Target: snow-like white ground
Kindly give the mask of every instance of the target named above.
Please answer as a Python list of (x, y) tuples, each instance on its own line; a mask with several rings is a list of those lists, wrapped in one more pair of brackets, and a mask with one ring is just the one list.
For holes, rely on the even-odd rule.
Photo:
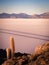
[[(10, 36), (13, 36), (14, 37), (15, 47), (15, 51), (18, 52), (22, 52), (27, 53), (25, 52), (32, 53), (36, 46), (37, 46), (48, 41), (49, 39), (49, 19), (0, 19), (0, 48), (3, 48), (4, 49), (10, 46)], [(6, 33), (5, 34), (5, 32), (6, 32)]]

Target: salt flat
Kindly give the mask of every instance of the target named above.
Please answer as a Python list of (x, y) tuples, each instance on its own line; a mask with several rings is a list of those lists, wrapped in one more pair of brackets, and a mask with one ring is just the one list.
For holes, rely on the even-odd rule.
[[(30, 52), (32, 53), (35, 48), (35, 47), (43, 43), (46, 42), (49, 40), (49, 19), (0, 19), (0, 48), (6, 48), (9, 47), (9, 43), (11, 42), (9, 41), (10, 39), (9, 38), (10, 38), (10, 36), (13, 36), (14, 37), (14, 41), (15, 41), (15, 48), (17, 52), (29, 52), (30, 53)], [(3, 33), (3, 30), (4, 32), (7, 32), (6, 30), (8, 30), (9, 34), (6, 33)], [(29, 33), (29, 34), (26, 34), (26, 33)], [(12, 33), (14, 33), (13, 35)], [(18, 35), (16, 35), (17, 33)], [(32, 35), (32, 34), (34, 34)], [(24, 36), (24, 35), (26, 35)], [(38, 36), (38, 35), (40, 35)], [(27, 37), (27, 36), (29, 36)], [(30, 36), (32, 36), (30, 37)], [(31, 38), (31, 37), (33, 37)], [(2, 30), (1, 29), (2, 29)], [(11, 32), (12, 31), (12, 32)], [(15, 34), (15, 35), (14, 34)], [(26, 36), (26, 37), (25, 37)], [(48, 39), (48, 40), (47, 40)]]

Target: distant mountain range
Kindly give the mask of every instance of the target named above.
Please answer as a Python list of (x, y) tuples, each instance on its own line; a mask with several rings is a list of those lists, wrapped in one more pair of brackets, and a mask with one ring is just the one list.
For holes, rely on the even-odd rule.
[(31, 19), (36, 18), (34, 19), (39, 18), (48, 18), (49, 20), (49, 12), (44, 12), (46, 13), (38, 14), (31, 15), (24, 13), (20, 13), (18, 14), (14, 13), (10, 14), (6, 13), (2, 13), (0, 14), (0, 18), (33, 18)]

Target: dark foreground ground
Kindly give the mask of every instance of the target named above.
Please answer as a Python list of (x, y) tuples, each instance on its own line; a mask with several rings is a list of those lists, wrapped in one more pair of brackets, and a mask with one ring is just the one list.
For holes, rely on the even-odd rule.
[(0, 65), (49, 65), (49, 43), (44, 43), (43, 45), (38, 47), (35, 49), (35, 53), (33, 54), (21, 53), (19, 52), (15, 53), (13, 58), (7, 59), (6, 58), (6, 51), (2, 49), (0, 49)]

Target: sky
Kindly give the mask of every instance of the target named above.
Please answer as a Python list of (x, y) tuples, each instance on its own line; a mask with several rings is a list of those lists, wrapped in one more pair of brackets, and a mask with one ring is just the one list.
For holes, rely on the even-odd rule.
[(0, 0), (0, 13), (21, 13), (34, 14), (39, 14), (45, 12), (49, 12), (49, 0)]

